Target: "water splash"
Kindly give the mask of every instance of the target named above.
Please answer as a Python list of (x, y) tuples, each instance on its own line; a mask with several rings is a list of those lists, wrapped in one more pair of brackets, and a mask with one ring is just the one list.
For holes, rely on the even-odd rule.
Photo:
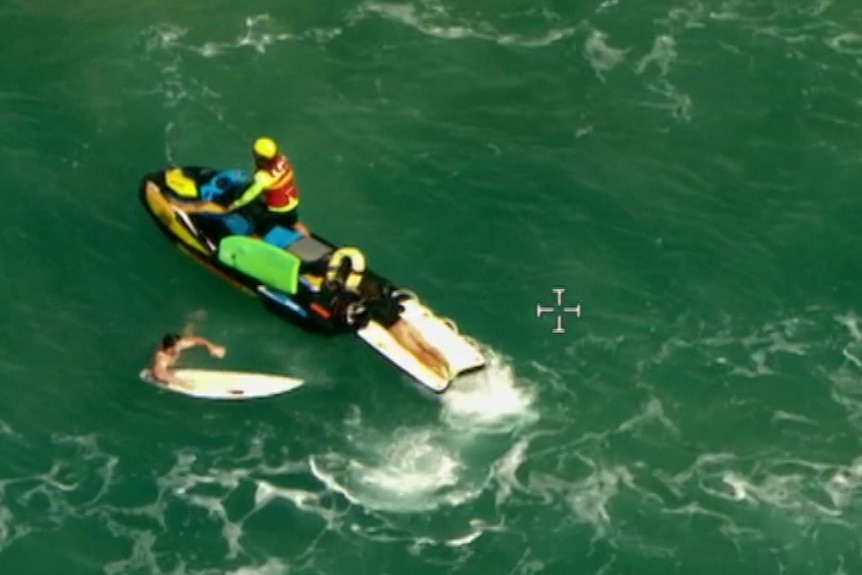
[(463, 480), (464, 465), (453, 448), (445, 444), (445, 436), (431, 429), (405, 430), (396, 430), (394, 442), (370, 432), (355, 438), (354, 452), (349, 455), (334, 452), (312, 457), (309, 463), (312, 473), (332, 491), (339, 493), (353, 503), (374, 510), (404, 513), (433, 510), (443, 505), (457, 505), (473, 498), (477, 493), (477, 486)]
[(355, 416), (351, 416), (350, 446), (346, 450), (313, 456), (310, 461), (311, 472), (331, 490), (340, 494), (353, 503), (374, 510), (400, 513), (426, 511), (443, 507), (455, 507), (478, 497), (489, 483), (494, 460), (475, 456), (475, 447), (483, 438), (494, 434), (509, 433), (535, 421), (538, 417), (532, 409), (533, 393), (518, 384), (512, 366), (502, 357), (487, 351), (490, 363), (485, 370), (457, 380), (442, 397), (441, 425), (406, 427), (385, 431), (360, 426)]
[(484, 370), (458, 379), (441, 399), (443, 404), (441, 420), (449, 426), (460, 431), (489, 432), (501, 433), (533, 423), (537, 420), (538, 414), (531, 408), (536, 396), (532, 388), (521, 385), (515, 377), (514, 368), (508, 359), (489, 350), (484, 350), (489, 363)]

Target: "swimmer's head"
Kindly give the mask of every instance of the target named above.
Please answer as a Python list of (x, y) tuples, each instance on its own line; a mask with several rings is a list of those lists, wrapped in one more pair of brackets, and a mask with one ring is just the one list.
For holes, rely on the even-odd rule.
[(181, 338), (180, 334), (176, 333), (169, 333), (164, 335), (161, 342), (161, 346), (163, 350), (169, 350), (177, 344)]

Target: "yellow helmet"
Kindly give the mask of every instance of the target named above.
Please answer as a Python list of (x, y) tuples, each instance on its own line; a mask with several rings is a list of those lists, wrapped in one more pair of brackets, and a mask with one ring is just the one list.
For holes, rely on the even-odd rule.
[(275, 157), (278, 152), (277, 145), (273, 139), (266, 137), (261, 137), (254, 141), (253, 151), (256, 156), (266, 159), (271, 159)]

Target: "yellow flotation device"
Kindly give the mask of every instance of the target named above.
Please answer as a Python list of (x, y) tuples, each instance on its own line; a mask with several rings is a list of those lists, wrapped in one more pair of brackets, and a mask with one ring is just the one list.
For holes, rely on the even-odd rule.
[(348, 257), (351, 264), (349, 273), (344, 283), (347, 288), (353, 290), (357, 290), (361, 281), (366, 268), (366, 262), (365, 257), (357, 248), (346, 247), (335, 250), (328, 261), (325, 278), (327, 282), (331, 282), (336, 281), (338, 274), (344, 260)]

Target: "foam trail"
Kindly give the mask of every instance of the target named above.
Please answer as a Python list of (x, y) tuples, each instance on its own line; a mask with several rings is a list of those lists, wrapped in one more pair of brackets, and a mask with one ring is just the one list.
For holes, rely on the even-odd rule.
[[(370, 429), (353, 424), (353, 431), (346, 435), (350, 443), (348, 453), (332, 452), (312, 456), (309, 461), (311, 473), (330, 490), (341, 495), (353, 504), (376, 510), (397, 513), (428, 511), (442, 507), (455, 507), (478, 497), (493, 477), (494, 460), (482, 462), (470, 454), (479, 436), (497, 432), (510, 432), (538, 419), (532, 408), (533, 396), (531, 390), (519, 386), (511, 365), (497, 354), (484, 350), (490, 362), (485, 370), (458, 379), (442, 397), (441, 421), (444, 425), (404, 427), (388, 431)], [(504, 474), (517, 465), (524, 452), (522, 448), (502, 457), (512, 460), (503, 469)], [(356, 421), (357, 414), (351, 413), (347, 426)]]
[[(442, 5), (430, 2), (419, 5), (376, 2), (372, 1), (361, 4), (348, 18), (350, 24), (354, 25), (370, 17), (377, 17), (412, 29), (424, 35), (438, 39), (454, 41), (469, 39), (493, 42), (503, 46), (515, 46), (523, 48), (542, 48), (572, 37), (576, 32), (576, 27), (552, 27), (544, 32), (532, 37), (499, 31), (490, 23), (485, 21), (475, 22), (464, 21), (449, 14)], [(549, 14), (544, 20), (555, 20)]]
[(397, 439), (393, 442), (390, 437), (373, 436), (373, 432), (359, 433), (353, 438), (358, 452), (351, 456), (338, 453), (331, 453), (311, 457), (310, 464), (311, 472), (332, 491), (339, 493), (352, 503), (373, 509), (392, 512), (406, 512), (427, 511), (443, 505), (455, 505), (473, 498), (477, 492), (476, 487), (462, 477), (464, 466), (457, 451), (446, 443), (446, 435), (432, 428), (420, 429), (400, 429), (396, 434)]
[(484, 354), (489, 358), (488, 365), (484, 370), (458, 379), (442, 397), (443, 409), (441, 416), (442, 421), (453, 428), (483, 432), (504, 432), (523, 425), (535, 422), (538, 417), (532, 408), (534, 397), (532, 390), (519, 386), (512, 365), (501, 356), (485, 349)]
[(584, 47), (585, 57), (593, 68), (597, 76), (600, 80), (605, 81), (605, 73), (613, 69), (626, 58), (629, 50), (610, 46), (608, 42), (608, 35), (599, 30), (593, 30), (585, 42)]

